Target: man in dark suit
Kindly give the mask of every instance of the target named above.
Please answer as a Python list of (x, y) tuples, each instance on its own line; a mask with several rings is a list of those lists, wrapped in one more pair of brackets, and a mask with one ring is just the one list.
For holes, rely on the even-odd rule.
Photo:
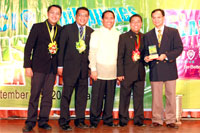
[(28, 113), (28, 117), (25, 123), (26, 124), (22, 131), (26, 132), (31, 131), (36, 124), (37, 117), (38, 105), (40, 94), (42, 94), (38, 124), (39, 127), (47, 130), (51, 129), (51, 126), (47, 124), (52, 104), (52, 93), (57, 71), (57, 57), (56, 53), (58, 48), (57, 47), (57, 42), (61, 28), (57, 23), (61, 16), (62, 10), (60, 6), (56, 5), (52, 5), (48, 7), (47, 17), (49, 18), (45, 22), (34, 24), (31, 30), (25, 47), (24, 54), (24, 65), (26, 76), (31, 77), (31, 94), (29, 102)]
[[(176, 120), (176, 79), (178, 78), (176, 62), (176, 58), (180, 55), (183, 49), (183, 45), (179, 34), (177, 29), (172, 28), (165, 26), (164, 25), (165, 14), (163, 10), (161, 9), (155, 9), (151, 14), (153, 23), (156, 27), (150, 31), (144, 36), (145, 40), (145, 48), (146, 50), (145, 55), (146, 55), (144, 60), (148, 63), (149, 63), (150, 75), (151, 86), (152, 92), (152, 122), (151, 126), (154, 127), (162, 126), (163, 124), (164, 118), (163, 111), (164, 113), (163, 100), (163, 85), (165, 85), (166, 106), (165, 107), (165, 122), (168, 128), (177, 128), (179, 127), (175, 124)], [(157, 51), (157, 58), (155, 55), (155, 51)], [(154, 55), (150, 52), (153, 51)]]
[(144, 50), (143, 39), (143, 35), (140, 31), (140, 29), (142, 25), (142, 18), (140, 15), (136, 14), (131, 16), (129, 21), (131, 30), (121, 35), (120, 36), (118, 47), (117, 69), (117, 77), (120, 82), (121, 80), (120, 94), (119, 115), (119, 125), (117, 126), (122, 126), (122, 127), (127, 125), (129, 118), (129, 114), (128, 112), (131, 94), (131, 90), (133, 90), (134, 112), (134, 124), (138, 126), (143, 126), (144, 114), (143, 108), (144, 86), (145, 77), (144, 58)]
[(76, 112), (75, 126), (81, 128), (88, 128), (88, 124), (87, 126), (84, 121), (85, 119), (85, 111), (87, 102), (88, 88), (88, 55), (90, 35), (93, 31), (90, 27), (86, 26), (87, 21), (88, 23), (89, 15), (89, 11), (86, 7), (81, 7), (77, 9), (76, 14), (76, 20), (77, 21), (72, 24), (67, 25), (63, 27), (63, 29), (61, 33), (59, 44), (60, 48), (58, 56), (58, 74), (63, 76), (64, 87), (63, 88), (61, 101), (60, 108), (60, 116), (59, 123), (60, 127), (64, 130), (71, 130), (71, 127), (69, 126), (70, 118), (70, 114), (69, 107), (73, 90), (75, 87), (75, 114)]

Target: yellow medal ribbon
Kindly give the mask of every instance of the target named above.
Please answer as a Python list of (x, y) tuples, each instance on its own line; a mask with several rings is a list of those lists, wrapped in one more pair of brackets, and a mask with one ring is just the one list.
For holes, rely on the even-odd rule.
[[(54, 35), (55, 36), (51, 37), (50, 29), (48, 24), (46, 20), (46, 23), (48, 30), (51, 41), (51, 43), (49, 43), (48, 48), (50, 54), (56, 54), (58, 49), (57, 46), (57, 42), (55, 41), (54, 40), (56, 36), (57, 32), (57, 27), (56, 25), (56, 30)], [(52, 57), (51, 56), (51, 58), (52, 58)]]
[(51, 41), (52, 42), (53, 42), (56, 36), (57, 32), (57, 27), (56, 25), (56, 30), (53, 38), (51, 38), (49, 25), (48, 24), (46, 20), (46, 23), (48, 30)]

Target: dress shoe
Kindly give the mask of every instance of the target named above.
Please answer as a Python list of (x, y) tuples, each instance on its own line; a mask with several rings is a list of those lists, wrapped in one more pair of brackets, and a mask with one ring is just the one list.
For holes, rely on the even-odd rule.
[(97, 124), (92, 124), (91, 123), (90, 128), (97, 128)]
[(165, 125), (169, 128), (173, 128), (176, 129), (180, 128), (174, 123), (172, 123)]
[(50, 130), (51, 128), (52, 127), (48, 124), (46, 123), (40, 126), (39, 124), (39, 128), (42, 128), (46, 130)]
[(31, 126), (26, 124), (24, 128), (21, 130), (24, 132), (29, 132), (34, 128)]
[(81, 123), (74, 125), (78, 128), (81, 128), (86, 129), (84, 128), (89, 128), (89, 126), (83, 122), (79, 122)]
[(157, 123), (153, 123), (149, 126), (153, 128), (154, 128), (162, 126), (161, 124)]
[(119, 122), (117, 125), (117, 127), (122, 127), (127, 126), (127, 123), (125, 123)]
[(106, 125), (110, 127), (115, 127), (116, 125), (112, 123), (114, 122), (109, 122), (111, 123), (103, 123), (103, 125)]
[(141, 127), (145, 127), (146, 125), (147, 124), (139, 123), (134, 123), (134, 125)]
[(66, 131), (71, 131), (73, 129), (67, 124), (63, 125), (60, 125), (61, 129), (65, 130)]

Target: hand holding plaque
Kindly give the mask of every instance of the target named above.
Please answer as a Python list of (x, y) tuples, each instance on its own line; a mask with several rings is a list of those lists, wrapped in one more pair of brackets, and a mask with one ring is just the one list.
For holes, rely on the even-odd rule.
[(157, 51), (156, 45), (150, 45), (152, 46), (148, 46), (149, 50), (149, 59), (153, 60), (151, 59), (157, 59), (159, 57)]

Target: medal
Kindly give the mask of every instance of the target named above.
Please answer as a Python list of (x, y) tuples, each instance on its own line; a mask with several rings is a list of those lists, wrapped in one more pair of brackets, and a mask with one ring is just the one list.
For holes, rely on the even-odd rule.
[(79, 32), (79, 40), (80, 41), (76, 42), (76, 48), (80, 54), (86, 50), (86, 45), (84, 39), (83, 39), (85, 35), (85, 32), (86, 26), (83, 31), (83, 33), (81, 37)]
[(140, 58), (140, 50), (139, 52), (140, 44), (140, 34), (139, 36), (138, 43), (138, 45), (136, 40), (135, 42), (135, 50), (132, 51), (132, 58), (133, 62), (135, 62), (139, 60)]
[(132, 58), (133, 62), (134, 62), (140, 59), (140, 51), (136, 50), (134, 51), (132, 51)]
[(86, 48), (86, 45), (84, 40), (79, 40), (79, 42), (76, 42), (76, 48), (79, 52), (80, 53), (84, 52)]
[(58, 50), (56, 41), (49, 43), (48, 48), (50, 53), (52, 54), (56, 54), (57, 50)]

